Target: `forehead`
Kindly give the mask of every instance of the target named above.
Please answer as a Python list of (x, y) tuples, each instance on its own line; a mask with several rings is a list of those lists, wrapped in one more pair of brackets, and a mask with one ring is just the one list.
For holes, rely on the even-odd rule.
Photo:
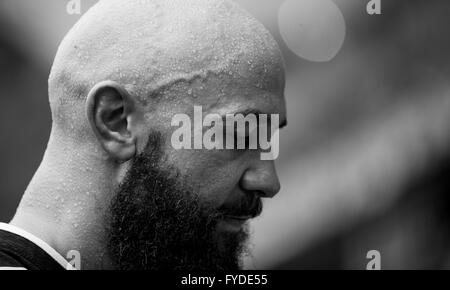
[(173, 98), (174, 109), (180, 105), (188, 115), (193, 106), (201, 106), (205, 114), (217, 113), (221, 115), (245, 111), (257, 111), (267, 114), (278, 114), (284, 118), (286, 114), (286, 106), (284, 94), (284, 74), (273, 74), (270, 80), (267, 76), (263, 77), (264, 81), (257, 74), (245, 76), (241, 75), (236, 76), (232, 74), (225, 73), (223, 74), (213, 74), (204, 79), (197, 79), (191, 82), (180, 84), (172, 88), (171, 94)]
[[(243, 111), (257, 111), (267, 114), (278, 114), (285, 119), (286, 107), (284, 95), (285, 81), (285, 69), (283, 57), (276, 43), (269, 35), (264, 35), (266, 41), (254, 42), (243, 46), (247, 49), (243, 49), (238, 53), (227, 53), (210, 58), (206, 58), (198, 64), (202, 69), (187, 68), (184, 74), (169, 74), (170, 79), (176, 78), (162, 93), (164, 99), (170, 101), (164, 102), (168, 113), (182, 113), (191, 114), (193, 106), (201, 106), (205, 114), (214, 113), (225, 114)], [(218, 58), (219, 62), (211, 61)], [(188, 61), (189, 58), (183, 60)]]

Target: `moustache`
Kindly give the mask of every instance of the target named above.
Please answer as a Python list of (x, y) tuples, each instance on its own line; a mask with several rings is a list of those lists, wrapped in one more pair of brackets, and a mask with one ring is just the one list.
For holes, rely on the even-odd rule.
[(258, 217), (262, 213), (263, 207), (262, 199), (255, 194), (250, 193), (246, 193), (245, 195), (238, 200), (233, 201), (223, 205), (219, 210), (222, 216), (237, 217), (248, 217), (252, 219)]

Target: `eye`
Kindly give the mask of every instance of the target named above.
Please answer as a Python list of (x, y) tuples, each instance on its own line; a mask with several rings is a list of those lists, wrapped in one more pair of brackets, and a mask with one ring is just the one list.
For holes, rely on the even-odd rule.
[(227, 146), (227, 149), (232, 149), (237, 151), (254, 150), (258, 150), (258, 121), (256, 117), (252, 123), (252, 119), (244, 121), (242, 124), (242, 120), (234, 122), (226, 127), (224, 137), (227, 142), (224, 143), (231, 146)]
[[(224, 135), (224, 147), (229, 150), (236, 150), (240, 151), (247, 150), (249, 149), (250, 139), (248, 135), (244, 135), (244, 134), (237, 131), (227, 132), (225, 131), (223, 137)], [(228, 147), (227, 144), (231, 143), (231, 139), (232, 141), (233, 147)]]
[[(236, 132), (232, 135), (234, 135), (234, 139), (235, 149), (238, 150), (250, 150), (250, 137), (247, 135), (242, 136), (237, 132)], [(244, 144), (243, 148), (240, 147), (242, 146), (238, 146), (239, 142), (243, 142)]]

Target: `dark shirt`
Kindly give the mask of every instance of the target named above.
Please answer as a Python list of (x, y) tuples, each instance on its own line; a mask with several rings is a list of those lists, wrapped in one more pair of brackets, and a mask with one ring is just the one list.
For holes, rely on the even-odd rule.
[(33, 270), (48, 270), (52, 271), (59, 270), (65, 270), (65, 268), (59, 263), (48, 253), (43, 249), (31, 241), (15, 233), (0, 228), (0, 270), (20, 269)]

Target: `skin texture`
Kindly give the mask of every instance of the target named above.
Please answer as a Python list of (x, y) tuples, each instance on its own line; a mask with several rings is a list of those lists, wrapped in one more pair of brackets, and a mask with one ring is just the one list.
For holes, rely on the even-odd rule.
[(162, 134), (162, 147), (168, 167), (176, 169), (196, 191), (201, 198), (218, 208), (229, 204), (247, 194), (255, 194), (262, 198), (273, 197), (280, 188), (273, 161), (261, 161), (258, 150), (174, 150), (169, 140), (176, 127), (170, 127), (173, 115), (182, 113), (193, 116), (193, 105), (202, 106), (204, 114), (215, 113), (226, 114), (255, 109), (266, 114), (279, 114), (281, 123), (286, 119), (284, 92), (285, 81), (283, 60), (278, 45), (263, 26), (232, 2), (199, 0), (129, 1), (103, 0), (89, 10), (67, 35), (59, 47), (49, 79), (49, 96), (53, 120), (50, 140), (42, 162), (26, 191), (12, 223), (36, 235), (48, 243), (64, 256), (72, 249), (80, 250), (83, 269), (110, 269), (116, 267), (107, 250), (108, 225), (105, 219), (110, 203), (132, 165), (133, 158), (142, 153), (148, 144), (149, 136), (156, 131)]

